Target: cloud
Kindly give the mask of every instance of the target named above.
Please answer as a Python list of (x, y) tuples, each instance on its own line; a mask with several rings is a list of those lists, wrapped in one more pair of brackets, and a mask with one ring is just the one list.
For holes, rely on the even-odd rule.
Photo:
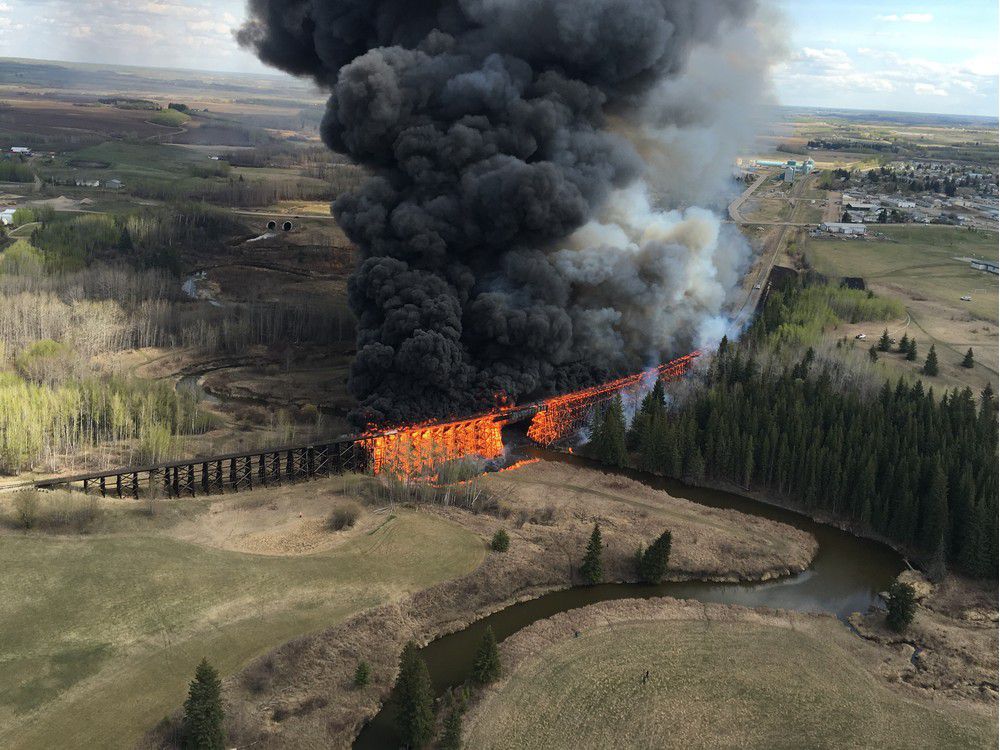
[(939, 96), (948, 96), (948, 92), (943, 89), (931, 84), (923, 83), (916, 83), (913, 88), (915, 93), (922, 96), (928, 95)]
[(931, 23), (935, 17), (930, 13), (905, 13), (903, 14), (896, 14), (880, 15), (876, 16), (876, 20), (884, 22)]

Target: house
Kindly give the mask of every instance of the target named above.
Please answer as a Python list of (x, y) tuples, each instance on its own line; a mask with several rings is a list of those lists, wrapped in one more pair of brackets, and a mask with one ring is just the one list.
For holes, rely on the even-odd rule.
[(114, 178), (105, 181), (104, 186), (105, 188), (117, 190), (124, 187), (124, 183), (120, 180), (116, 178)]
[(837, 222), (826, 222), (821, 225), (821, 230), (834, 234), (857, 235), (866, 235), (866, 229), (865, 224)]
[(16, 146), (10, 148), (11, 153), (20, 155), (29, 156), (32, 154), (30, 147)]
[(16, 210), (15, 208), (5, 208), (0, 210), (0, 224), (5, 225), (9, 225), (13, 224), (13, 217)]

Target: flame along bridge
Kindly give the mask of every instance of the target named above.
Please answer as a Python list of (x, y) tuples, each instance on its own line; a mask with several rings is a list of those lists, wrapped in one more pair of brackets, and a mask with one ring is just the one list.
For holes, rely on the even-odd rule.
[(331, 441), (193, 459), (43, 480), (33, 483), (36, 488), (74, 487), (103, 496), (177, 498), (244, 490), (358, 471), (387, 472), (405, 476), (436, 474), (441, 463), (473, 455), (492, 459), (504, 454), (501, 426), (531, 419), (527, 435), (540, 445), (550, 445), (569, 436), (586, 423), (594, 407), (620, 393), (637, 392), (650, 377), (668, 381), (682, 377), (701, 353), (696, 351), (654, 369), (575, 392), (527, 405), (506, 407), (465, 419), (405, 426), (382, 432), (336, 438)]

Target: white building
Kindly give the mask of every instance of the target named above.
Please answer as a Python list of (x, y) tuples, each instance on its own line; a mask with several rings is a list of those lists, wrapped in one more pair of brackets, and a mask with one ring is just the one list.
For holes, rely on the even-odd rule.
[(16, 208), (5, 208), (0, 210), (0, 224), (7, 225), (11, 225), (13, 222), (13, 218)]
[(985, 271), (995, 274), (1000, 274), (1000, 267), (997, 262), (989, 260), (977, 260), (971, 260), (971, 267), (976, 270)]
[(10, 149), (11, 153), (22, 155), (31, 155), (32, 152), (30, 148), (31, 147), (15, 146)]
[(864, 224), (854, 223), (832, 222), (826, 222), (821, 225), (821, 230), (834, 234), (857, 235), (866, 235), (866, 228)]

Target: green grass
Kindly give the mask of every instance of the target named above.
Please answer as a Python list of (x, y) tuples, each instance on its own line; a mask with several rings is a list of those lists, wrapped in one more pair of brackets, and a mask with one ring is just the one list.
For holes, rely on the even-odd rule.
[[(817, 271), (831, 277), (860, 276), (868, 282), (891, 284), (912, 295), (967, 310), (983, 320), (997, 321), (997, 276), (972, 270), (967, 262), (955, 261), (954, 257), (980, 257), (996, 260), (998, 256), (997, 233), (938, 226), (879, 228), (888, 238), (883, 241), (852, 241), (809, 238), (805, 250), (808, 261)], [(974, 296), (972, 303), (962, 303), (959, 298), (964, 295)]]
[(187, 175), (188, 165), (203, 162), (205, 158), (196, 152), (181, 147), (151, 143), (127, 143), (111, 141), (75, 152), (71, 156), (72, 160), (83, 161), (106, 162), (111, 166), (99, 171), (105, 178), (118, 177), (125, 180), (128, 176), (146, 179), (170, 179)]
[(0, 745), (5, 748), (128, 747), (159, 719), (182, 703), (195, 665), (205, 655), (225, 674), (232, 673), (249, 660), (296, 635), (334, 625), (361, 610), (472, 570), (485, 555), (482, 541), (467, 531), (433, 516), (404, 511), (373, 534), (364, 534), (331, 551), (300, 557), (257, 556), (197, 546), (150, 533), (84, 538), (6, 535), (0, 543), (0, 640), (3, 644), (0, 677)]
[[(676, 621), (616, 625), (562, 641), (521, 665), (498, 693), (487, 698), (466, 736), (466, 747), (565, 750), (595, 747), (659, 748), (748, 748), (775, 749), (870, 747), (910, 749), (917, 747), (988, 747), (996, 744), (995, 723), (985, 717), (944, 708), (937, 709), (906, 699), (875, 677), (843, 643), (851, 636), (833, 619), (796, 630), (759, 623), (716, 621)], [(644, 670), (651, 670), (648, 684), (641, 684)]]
[(159, 112), (149, 118), (149, 122), (162, 126), (173, 127), (178, 127), (186, 123), (190, 120), (190, 116), (182, 112), (171, 109), (167, 109)]

